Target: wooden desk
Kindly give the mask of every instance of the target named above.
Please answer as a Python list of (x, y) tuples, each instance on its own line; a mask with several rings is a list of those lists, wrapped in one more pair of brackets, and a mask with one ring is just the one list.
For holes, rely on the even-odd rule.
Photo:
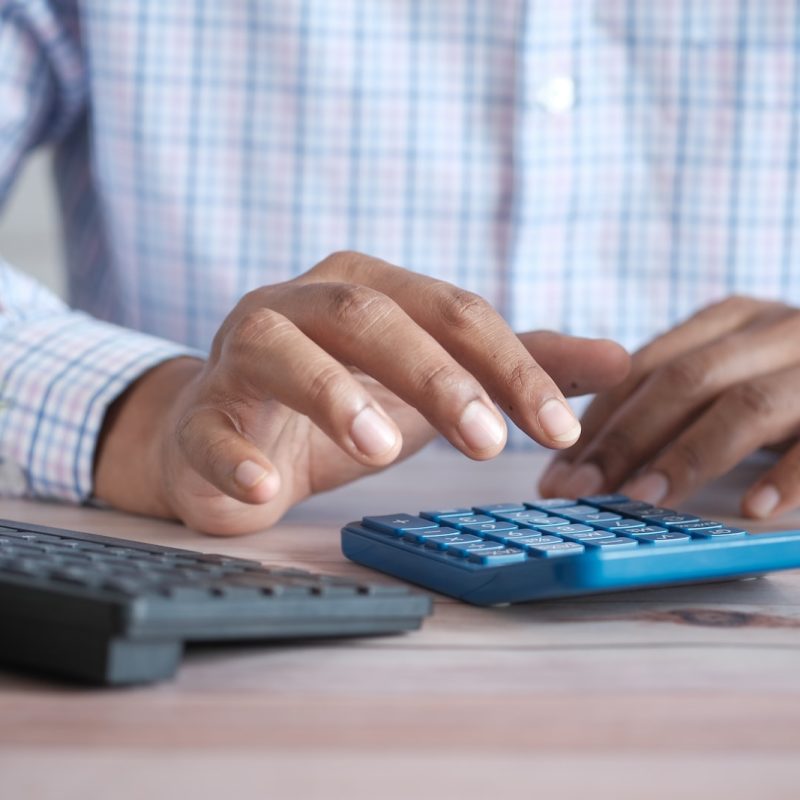
[[(215, 797), (324, 798), (477, 797), (556, 797), (672, 798), (678, 796), (800, 798), (800, 570), (761, 580), (633, 593), (497, 609), (478, 609), (437, 597), (435, 614), (419, 632), (404, 636), (300, 646), (191, 649), (175, 682), (143, 688), (91, 691), (0, 672), (0, 796), (3, 800), (59, 798)], [(430, 451), (399, 467), (305, 504), (273, 530), (246, 538), (210, 540), (177, 526), (109, 512), (0, 500), (0, 516), (244, 556), (347, 575), (363, 571), (340, 556), (337, 533), (341, 524), (365, 513), (531, 497), (543, 458), (514, 454), (480, 465), (446, 452)], [(745, 467), (686, 508), (733, 521), (738, 491), (755, 472)], [(800, 526), (800, 517), (784, 520), (782, 527)]]

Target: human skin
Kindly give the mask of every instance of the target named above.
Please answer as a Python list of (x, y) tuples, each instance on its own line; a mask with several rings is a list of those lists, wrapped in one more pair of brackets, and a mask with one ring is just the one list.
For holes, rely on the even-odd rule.
[(579, 438), (580, 426), (563, 396), (599, 391), (622, 381), (629, 368), (629, 355), (614, 342), (569, 337), (550, 332), (514, 333), (487, 301), (465, 290), (358, 253), (334, 253), (297, 279), (257, 289), (244, 296), (220, 326), (207, 361), (178, 357), (147, 372), (115, 402), (107, 415), (96, 453), (94, 494), (98, 499), (123, 510), (179, 520), (200, 531), (223, 535), (266, 529), (302, 499), (386, 467), (415, 452), (439, 432), (470, 459), (489, 459), (501, 453), (507, 438), (506, 424), (497, 407), (528, 435), (549, 448), (569, 447)]
[(541, 479), (540, 489), (545, 496), (573, 496), (620, 490), (633, 498), (668, 506), (678, 504), (711, 480), (725, 473), (758, 448), (769, 447), (783, 451), (782, 457), (745, 492), (740, 503), (743, 515), (765, 519), (800, 505), (800, 310), (782, 303), (735, 296), (707, 307), (633, 354), (631, 372), (625, 381), (595, 398), (582, 419), (583, 434), (578, 444), (556, 457)]

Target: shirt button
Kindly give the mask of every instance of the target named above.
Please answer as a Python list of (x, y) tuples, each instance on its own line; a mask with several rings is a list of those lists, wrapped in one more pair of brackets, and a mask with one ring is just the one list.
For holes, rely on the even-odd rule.
[(563, 113), (573, 108), (576, 100), (576, 83), (570, 76), (557, 76), (541, 84), (536, 90), (534, 96), (535, 102), (546, 111), (554, 114)]

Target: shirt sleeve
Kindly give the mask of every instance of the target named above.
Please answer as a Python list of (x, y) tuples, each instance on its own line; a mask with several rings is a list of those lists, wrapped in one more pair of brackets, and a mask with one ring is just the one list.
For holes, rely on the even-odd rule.
[[(183, 346), (103, 322), (71, 309), (45, 288), (13, 268), (0, 258), (0, 495), (49, 497), (81, 503), (92, 495), (94, 451), (107, 408), (135, 380), (157, 364), (179, 355), (202, 355)], [(39, 144), (55, 140), (66, 133), (86, 106), (86, 77), (75, 32), (66, 21), (58, 17), (46, 0), (0, 0), (0, 201), (1, 205), (26, 154)]]

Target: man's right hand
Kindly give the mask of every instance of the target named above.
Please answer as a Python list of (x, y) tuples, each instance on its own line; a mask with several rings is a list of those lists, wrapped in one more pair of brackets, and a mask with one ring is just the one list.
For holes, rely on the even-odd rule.
[(571, 338), (548, 332), (515, 334), (486, 300), (452, 285), (355, 253), (336, 253), (297, 279), (251, 291), (237, 304), (216, 335), (208, 361), (176, 359), (151, 370), (123, 395), (108, 414), (96, 460), (95, 495), (113, 506), (138, 513), (177, 518), (196, 529), (220, 535), (268, 528), (299, 500), (381, 468), (419, 449), (438, 431), (467, 456), (478, 459), (492, 458), (502, 450), (508, 432), (495, 403), (526, 433), (546, 447), (563, 448), (575, 443), (581, 430), (558, 385), (574, 394), (600, 390), (621, 381), (628, 371), (628, 355), (612, 342)]

